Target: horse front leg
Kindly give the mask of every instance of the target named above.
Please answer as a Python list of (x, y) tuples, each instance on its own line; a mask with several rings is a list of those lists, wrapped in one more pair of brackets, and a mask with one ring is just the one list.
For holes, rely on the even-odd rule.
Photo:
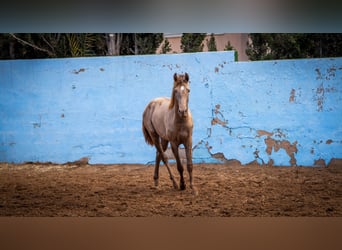
[(184, 172), (183, 167), (179, 156), (178, 145), (171, 143), (171, 145), (172, 151), (175, 157), (177, 164), (177, 168), (180, 175), (180, 188), (181, 190), (185, 190), (186, 188), (185, 181), (184, 183), (183, 170)]
[(194, 195), (197, 195), (198, 193), (197, 189), (194, 185), (193, 176), (193, 171), (192, 154), (192, 144), (190, 143), (186, 145), (185, 144), (185, 149), (187, 161), (187, 170), (189, 174), (190, 186), (190, 187), (192, 190)]

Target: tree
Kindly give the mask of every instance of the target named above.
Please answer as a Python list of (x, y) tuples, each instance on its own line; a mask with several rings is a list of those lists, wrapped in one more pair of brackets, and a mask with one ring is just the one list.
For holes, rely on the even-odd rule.
[(110, 34), (92, 33), (72, 33), (68, 34), (64, 33), (33, 33), (35, 34), (28, 33), (24, 34), (0, 34), (0, 59), (18, 59), (41, 58), (79, 57), (88, 56), (123, 55), (154, 54), (163, 38), (162, 33), (114, 33)]
[(95, 56), (96, 54), (95, 48), (96, 48), (97, 43), (97, 39), (96, 34), (86, 33), (84, 34), (67, 34), (66, 36), (68, 40), (70, 53), (72, 57), (78, 57)]
[(112, 56), (120, 55), (120, 51), (122, 39), (122, 33), (111, 33), (106, 35), (107, 54), (107, 55)]
[(23, 58), (47, 58), (45, 57), (51, 58), (58, 57), (60, 53), (63, 53), (59, 48), (64, 41), (58, 33), (42, 34), (36, 33), (38, 34), (11, 34), (13, 33), (4, 36), (9, 38), (10, 48), (10, 58), (18, 58), (16, 57)]
[(136, 45), (138, 49), (135, 54), (155, 54), (157, 49), (162, 41), (163, 41), (163, 34), (161, 33), (140, 33), (136, 35), (135, 45)]
[(103, 34), (77, 33), (68, 34), (62, 33), (36, 33), (16, 34), (10, 33), (12, 34), (0, 34), (0, 42), (2, 49), (0, 53), (0, 58), (7, 59), (11, 59), (48, 58), (71, 57), (78, 56), (82, 56), (105, 55), (105, 45), (103, 42)]
[(164, 42), (162, 45), (161, 52), (162, 54), (166, 54), (166, 53), (171, 51), (171, 49), (172, 51), (171, 46), (167, 38), (166, 39), (165, 37)]
[(322, 34), (298, 33), (290, 34), (292, 33), (260, 33), (256, 34), (249, 34), (251, 42), (247, 44), (246, 54), (249, 56), (250, 60), (259, 60), (282, 59), (309, 58), (330, 57), (342, 56), (342, 34), (332, 34), (326, 33)]
[(162, 33), (124, 33), (123, 35), (120, 53), (122, 55), (129, 55), (150, 54), (155, 54), (156, 50), (159, 46), (163, 39), (163, 37)]
[(225, 46), (224, 51), (234, 51), (234, 60), (237, 61), (238, 61), (238, 51), (236, 50), (235, 49), (231, 44), (229, 40)]
[(209, 42), (207, 39), (207, 43), (208, 51), (217, 51), (216, 43), (215, 38), (213, 32), (210, 36)]
[(185, 53), (192, 52), (202, 52), (203, 50), (203, 41), (206, 35), (206, 33), (183, 33), (181, 39), (181, 48)]

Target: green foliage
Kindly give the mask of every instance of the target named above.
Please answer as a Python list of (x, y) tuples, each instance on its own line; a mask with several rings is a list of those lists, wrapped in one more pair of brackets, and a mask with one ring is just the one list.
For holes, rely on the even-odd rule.
[(150, 54), (155, 54), (155, 52), (158, 47), (162, 41), (163, 37), (162, 33), (124, 33), (123, 35), (121, 47), (120, 52), (121, 55), (129, 55)]
[[(21, 34), (0, 34), (0, 44), (1, 48), (0, 53), (0, 59), (19, 59), (42, 58), (78, 57), (91, 56), (103, 56), (108, 54), (106, 34), (96, 33), (72, 33), (68, 34), (64, 33), (23, 33)], [(120, 49), (120, 55), (145, 54), (154, 54), (157, 48), (163, 39), (162, 33), (126, 33), (122, 34), (123, 38), (119, 45)]]
[(236, 50), (235, 49), (231, 44), (229, 40), (225, 46), (224, 51), (232, 51), (233, 49), (234, 53), (234, 60), (237, 61), (238, 61), (238, 51)]
[(213, 32), (210, 36), (209, 42), (208, 40), (207, 43), (208, 51), (217, 51), (216, 43), (215, 38)]
[(0, 53), (0, 58), (6, 59), (25, 58), (51, 58), (56, 57), (62, 52), (59, 48), (63, 42), (63, 38), (58, 34), (54, 33), (48, 34), (42, 34), (36, 33), (32, 34), (28, 33), (29, 34), (0, 34), (0, 41), (2, 49)]
[(93, 56), (95, 55), (94, 48), (96, 45), (96, 38), (95, 34), (88, 34), (90, 33), (82, 34), (75, 34), (71, 33), (73, 34), (66, 34), (69, 44), (70, 53), (72, 57), (80, 57)]
[(194, 52), (202, 52), (203, 50), (203, 43), (202, 43), (206, 35), (206, 33), (183, 33), (181, 39), (181, 48), (185, 53)]
[(249, 56), (250, 60), (262, 60), (285, 59), (307, 58), (336, 57), (342, 56), (342, 34), (331, 34), (327, 33), (321, 34), (317, 33), (313, 34), (307, 33), (260, 33), (256, 34), (250, 34), (250, 38), (252, 42), (247, 44), (246, 54)]
[(141, 39), (139, 40), (138, 40), (140, 48), (140, 50), (139, 48), (140, 54), (155, 54), (156, 50), (159, 46), (160, 44), (163, 40), (163, 34), (161, 33), (141, 33), (139, 37)]
[(166, 54), (166, 53), (171, 51), (171, 49), (172, 51), (171, 46), (167, 38), (166, 39), (165, 37), (164, 42), (162, 46), (161, 51), (162, 54)]
[(231, 44), (229, 40), (225, 46), (224, 51), (229, 51), (234, 50), (234, 48)]

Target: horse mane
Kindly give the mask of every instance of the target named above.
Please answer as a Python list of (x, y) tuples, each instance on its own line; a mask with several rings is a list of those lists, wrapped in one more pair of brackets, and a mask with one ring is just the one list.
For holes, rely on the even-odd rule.
[(186, 84), (188, 89), (189, 75), (187, 73), (183, 74), (176, 75), (178, 74), (176, 73), (174, 73), (173, 79), (174, 77), (174, 82), (172, 91), (170, 105), (169, 104), (169, 109), (172, 109), (174, 106), (174, 91), (177, 86), (182, 84)]

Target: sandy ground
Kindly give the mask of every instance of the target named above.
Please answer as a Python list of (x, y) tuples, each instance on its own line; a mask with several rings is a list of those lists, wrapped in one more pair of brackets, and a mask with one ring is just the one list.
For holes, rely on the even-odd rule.
[[(341, 161), (334, 161), (327, 167), (276, 167), (252, 165), (244, 166), (237, 163), (225, 164), (194, 164), (194, 178), (199, 194), (195, 197), (188, 186), (184, 191), (174, 189), (164, 166), (160, 167), (160, 179), (158, 188), (154, 187), (153, 175), (154, 165), (92, 165), (81, 163), (67, 164), (63, 165), (34, 163), (15, 165), (17, 164), (0, 163), (0, 216), (29, 216), (38, 217), (53, 216), (70, 216), (74, 217), (95, 216), (121, 216), (130, 217), (175, 216), (180, 217), (207, 216), (211, 217), (254, 216), (342, 216), (342, 166)], [(171, 164), (174, 175), (178, 178), (178, 173), (175, 165)], [(189, 187), (188, 176), (185, 170), (186, 183)]]

